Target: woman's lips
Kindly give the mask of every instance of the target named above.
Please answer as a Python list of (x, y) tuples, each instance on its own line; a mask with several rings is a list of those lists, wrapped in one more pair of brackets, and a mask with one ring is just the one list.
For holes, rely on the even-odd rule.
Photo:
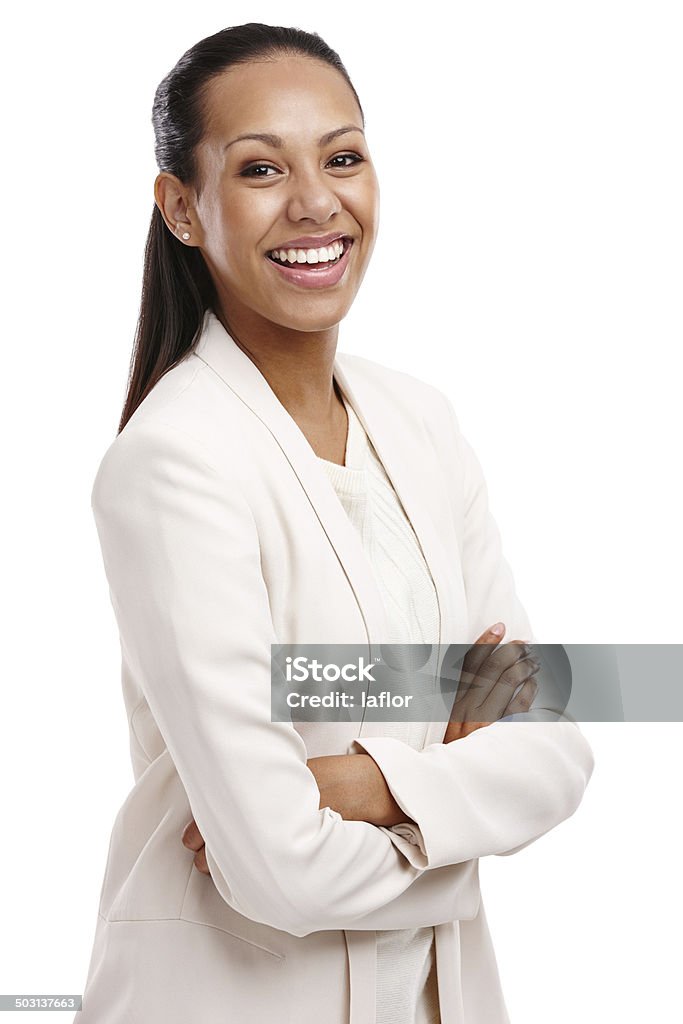
[(344, 239), (344, 251), (339, 259), (335, 263), (302, 264), (298, 263), (290, 264), (280, 263), (265, 256), (267, 263), (280, 275), (292, 284), (310, 289), (330, 287), (338, 283), (345, 273), (353, 243), (353, 239)]

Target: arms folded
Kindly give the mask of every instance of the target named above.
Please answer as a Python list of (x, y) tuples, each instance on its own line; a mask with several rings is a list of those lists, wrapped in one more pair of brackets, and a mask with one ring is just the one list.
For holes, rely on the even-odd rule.
[(319, 809), (319, 790), (306, 762), (306, 746), (291, 723), (271, 722), (270, 645), (278, 642), (273, 627), (255, 523), (242, 493), (204, 459), (203, 447), (169, 425), (144, 422), (122, 432), (106, 452), (93, 485), (92, 504), (123, 653), (164, 738), (206, 844), (207, 861), (219, 893), (231, 907), (248, 918), (300, 936), (325, 929), (407, 927), (454, 919), (471, 910), (475, 866), (456, 866), (427, 875), (425, 855), (408, 840), (363, 821), (347, 821), (330, 808)]
[[(261, 566), (258, 533), (250, 508), (240, 489), (210, 463), (201, 444), (167, 423), (144, 421), (126, 427), (105, 454), (93, 486), (92, 504), (123, 653), (165, 741), (206, 844), (206, 857), (216, 888), (227, 904), (248, 918), (302, 937), (317, 930), (406, 928), (474, 916), (478, 905), (477, 858), (485, 854), (515, 852), (575, 811), (592, 768), (592, 755), (576, 724), (500, 722), (450, 744), (434, 744), (419, 752), (390, 737), (354, 741), (377, 761), (397, 802), (417, 824), (380, 828), (363, 821), (347, 821), (329, 807), (319, 809), (320, 796), (303, 741), (291, 723), (271, 722), (270, 645), (277, 643)], [(453, 438), (449, 449), (462, 464), (447, 467), (455, 488), (465, 479), (465, 515), (462, 556), (472, 636), (498, 618), (508, 624), (508, 635), (531, 640), (529, 624), (515, 594), (511, 572), (502, 557), (499, 534), (488, 510), (486, 489), (476, 457), (458, 430), (449, 402)]]

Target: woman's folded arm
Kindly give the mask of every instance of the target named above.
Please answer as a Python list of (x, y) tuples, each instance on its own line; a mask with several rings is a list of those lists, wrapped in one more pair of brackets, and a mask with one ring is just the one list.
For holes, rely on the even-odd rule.
[(202, 445), (167, 423), (146, 421), (129, 425), (106, 451), (93, 485), (92, 504), (123, 653), (160, 730), (188, 796), (192, 812), (205, 841), (207, 860), (217, 889), (228, 904), (247, 917), (301, 936), (320, 929), (404, 927), (457, 918), (462, 890), (467, 888), (468, 871), (456, 866), (440, 873), (428, 872), (425, 854), (406, 838), (363, 821), (346, 821), (330, 807), (319, 808), (319, 788), (306, 763), (306, 745), (291, 723), (271, 721), (271, 644), (277, 643), (261, 566), (258, 535), (252, 513), (241, 491), (205, 459)]
[[(435, 743), (418, 752), (402, 741), (390, 737), (358, 738), (350, 744), (347, 754), (368, 753), (375, 759), (394, 798), (406, 814), (407, 824), (394, 827), (426, 855), (429, 868), (456, 863), (490, 854), (513, 854), (570, 816), (578, 806), (593, 769), (593, 754), (577, 724), (553, 714), (537, 716), (549, 720), (533, 721), (534, 712), (477, 729), (466, 737), (446, 744)], [(513, 574), (503, 554), (500, 532), (489, 508), (488, 491), (479, 460), (460, 429), (451, 403), (442, 392), (442, 421), (438, 434), (443, 471), (451, 488), (451, 505), (462, 518), (457, 527), (462, 539), (461, 560), (468, 612), (468, 632), (472, 641), (497, 620), (506, 624), (505, 640), (533, 640), (530, 622), (516, 592)]]
[[(464, 738), (447, 744), (434, 743), (419, 751), (392, 737), (354, 739), (351, 748), (369, 753), (377, 762), (397, 803), (419, 828), (418, 845), (426, 855), (430, 869), (488, 855), (512, 853), (549, 831), (576, 811), (593, 769), (593, 757), (587, 742), (575, 724), (567, 721), (527, 722), (519, 715), (516, 720), (502, 721), (476, 730)], [(412, 830), (402, 825), (398, 827), (404, 835)]]

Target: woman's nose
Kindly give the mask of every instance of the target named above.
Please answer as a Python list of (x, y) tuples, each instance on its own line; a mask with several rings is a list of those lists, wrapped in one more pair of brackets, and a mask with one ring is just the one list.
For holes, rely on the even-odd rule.
[(319, 223), (325, 223), (333, 214), (341, 211), (342, 204), (330, 180), (319, 174), (307, 174), (303, 176), (298, 176), (290, 182), (291, 189), (288, 204), (288, 216), (291, 221), (309, 219)]

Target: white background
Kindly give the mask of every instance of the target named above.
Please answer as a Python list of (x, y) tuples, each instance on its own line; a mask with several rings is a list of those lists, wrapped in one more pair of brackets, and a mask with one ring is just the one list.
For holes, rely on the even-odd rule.
[[(680, 373), (683, 168), (681, 134), (682, 36), (679, 4), (646, 0), (542, 2), (392, 5), (254, 2), (181, 4), (169, 1), (121, 8), (71, 3), (33, 4), (4, 16), (2, 82), (4, 303), (2, 415), (4, 498), (1, 771), (3, 812), (0, 992), (83, 992), (112, 820), (132, 783), (119, 671), (118, 639), (89, 502), (96, 466), (116, 432), (125, 390), (156, 171), (150, 115), (155, 86), (189, 45), (226, 26), (256, 19), (318, 31), (342, 56), (361, 98), (382, 192), (381, 234), (358, 300), (341, 328), (339, 345), (438, 384), (454, 401), (462, 429), (480, 456), (507, 555), (538, 638), (557, 643), (681, 643)], [(484, 897), (513, 1024), (673, 1021), (680, 1019), (678, 813), (683, 725), (585, 725), (596, 756), (596, 771), (577, 814), (517, 856), (481, 862)], [(7, 1013), (2, 1021), (72, 1019)]]

